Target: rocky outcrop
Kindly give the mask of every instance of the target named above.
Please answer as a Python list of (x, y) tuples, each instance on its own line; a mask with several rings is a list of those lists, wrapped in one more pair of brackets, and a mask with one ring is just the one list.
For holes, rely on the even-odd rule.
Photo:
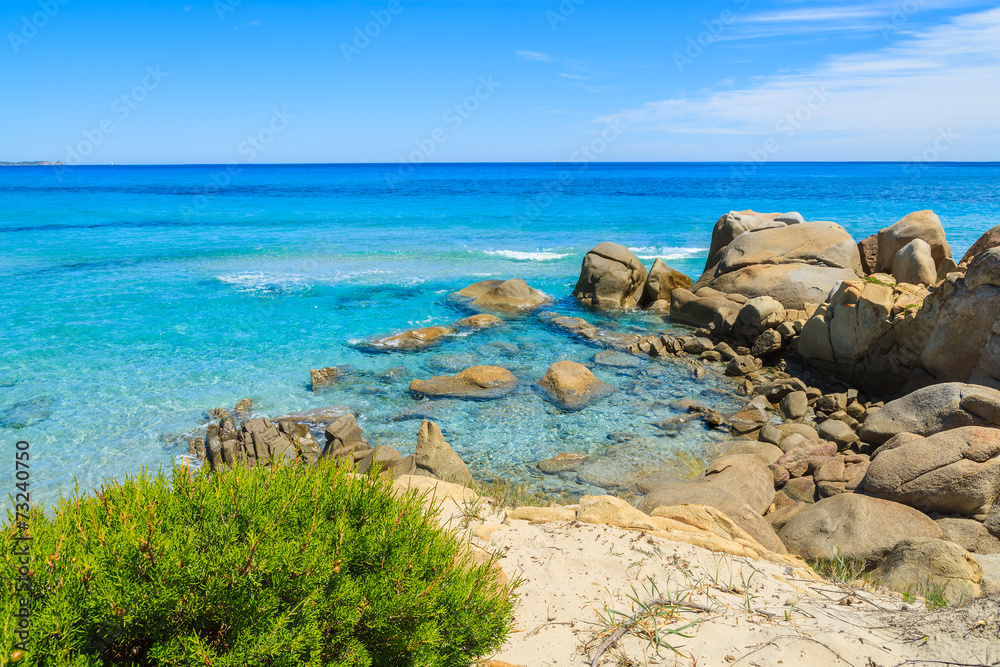
[(944, 260), (951, 258), (951, 250), (946, 240), (944, 229), (937, 215), (928, 209), (910, 213), (892, 225), (878, 232), (878, 259), (877, 272), (893, 274), (895, 261), (898, 253), (911, 242), (918, 239), (924, 242), (929, 246), (935, 269), (935, 273)]
[(424, 420), (419, 429), (414, 461), (416, 469), (414, 474), (432, 477), (445, 481), (470, 486), (473, 482), (473, 478), (466, 464), (445, 440), (440, 428), (435, 422)]
[(564, 360), (551, 365), (544, 377), (539, 382), (539, 386), (543, 389), (550, 400), (564, 410), (579, 410), (614, 391), (614, 387), (596, 378), (591, 371), (581, 364), (568, 360)]
[(926, 537), (938, 539), (942, 536), (941, 529), (927, 516), (912, 508), (893, 502), (852, 493), (843, 493), (824, 499), (804, 509), (789, 520), (778, 533), (789, 552), (810, 559), (830, 559), (841, 557), (864, 560), (870, 563), (880, 562), (900, 541), (907, 538)]
[(225, 417), (207, 427), (206, 438), (193, 438), (189, 440), (189, 453), (194, 457), (209, 464), (214, 472), (238, 466), (270, 465), (276, 463), (300, 463), (312, 465), (319, 459), (321, 452), (319, 445), (305, 424), (288, 421), (274, 422), (265, 418), (250, 419), (237, 426), (232, 417)]
[(647, 279), (647, 270), (634, 254), (624, 246), (609, 242), (604, 242), (588, 252), (583, 260), (579, 279), (573, 291), (573, 295), (584, 304), (600, 308), (623, 309), (638, 307)]
[(719, 218), (713, 229), (706, 269), (718, 263), (726, 247), (737, 237), (747, 231), (761, 227), (774, 226), (785, 226), (786, 223), (775, 223), (775, 219), (781, 214), (773, 213), (760, 213), (749, 210), (743, 211), (731, 211)]
[(881, 446), (873, 455), (863, 483), (866, 493), (898, 502), (929, 512), (962, 516), (984, 520), (1000, 493), (1000, 429), (966, 426), (923, 437), (909, 433), (900, 433)]
[(669, 301), (673, 290), (680, 288), (690, 288), (693, 284), (692, 278), (670, 267), (662, 259), (657, 258), (649, 271), (638, 305), (645, 308), (650, 306), (659, 301)]
[(982, 594), (983, 569), (975, 557), (957, 545), (940, 539), (915, 538), (902, 540), (892, 550), (878, 568), (884, 586), (902, 593), (924, 595), (933, 591), (941, 595), (953, 605)]
[(915, 391), (888, 403), (867, 418), (860, 431), (861, 438), (866, 442), (881, 445), (899, 433), (906, 433), (927, 436), (944, 431), (969, 426), (1000, 426), (1000, 391), (987, 387), (956, 382), (932, 385)]
[(505, 322), (502, 319), (491, 314), (483, 313), (464, 318), (454, 323), (456, 327), (473, 330), (490, 328), (501, 325)]
[(510, 393), (517, 387), (517, 379), (509, 370), (495, 366), (472, 366), (453, 376), (436, 376), (426, 380), (413, 380), (409, 386), (410, 392), (419, 397), (474, 399), (497, 399)]
[(469, 306), (486, 310), (518, 312), (535, 310), (542, 305), (549, 302), (550, 298), (542, 292), (532, 288), (523, 279), (513, 279), (509, 280), (488, 280), (475, 283), (457, 292), (453, 296), (469, 300)]
[(691, 292), (697, 293), (700, 288), (708, 287), (725, 294), (741, 294), (748, 297), (771, 296), (788, 308), (799, 309), (825, 301), (841, 281), (855, 279), (863, 274), (857, 245), (841, 226), (828, 222), (818, 222), (789, 225), (773, 221), (767, 224), (760, 224), (736, 237), (717, 253), (718, 262), (708, 267)]

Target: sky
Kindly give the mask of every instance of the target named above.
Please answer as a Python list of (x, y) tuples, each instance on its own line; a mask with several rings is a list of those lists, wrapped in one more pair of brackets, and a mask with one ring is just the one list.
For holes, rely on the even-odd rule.
[(964, 0), (831, 1), (823, 0), (702, 0), (698, 2), (606, 0), (385, 0), (370, 2), (305, 0), (2, 0), (0, 10), (0, 161), (61, 160), (70, 164), (542, 161), (681, 161), (1000, 160), (1000, 9), (995, 2)]

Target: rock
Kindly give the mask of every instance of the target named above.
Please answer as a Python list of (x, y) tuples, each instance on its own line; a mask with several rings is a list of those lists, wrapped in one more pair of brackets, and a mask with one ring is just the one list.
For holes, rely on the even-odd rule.
[(818, 468), (813, 476), (819, 496), (825, 497), (856, 490), (863, 479), (869, 465), (868, 457), (857, 455), (832, 457)]
[(366, 452), (357, 462), (355, 472), (359, 474), (367, 474), (371, 475), (387, 473), (394, 479), (404, 475), (410, 475), (415, 474), (414, 457), (402, 457), (400, 453), (392, 447), (380, 446)]
[(904, 283), (929, 286), (934, 284), (937, 280), (937, 270), (930, 245), (921, 239), (917, 238), (911, 241), (900, 249), (893, 260), (892, 276), (897, 282)]
[(803, 510), (785, 524), (779, 534), (788, 551), (808, 559), (830, 559), (841, 557), (863, 560), (871, 563), (880, 562), (902, 539), (922, 537), (939, 539), (942, 531), (930, 518), (914, 509), (897, 503), (852, 493), (844, 493), (823, 499)]
[(666, 301), (666, 307), (669, 311), (669, 302), (672, 291), (677, 288), (690, 288), (693, 284), (692, 279), (684, 274), (670, 267), (658, 257), (649, 271), (638, 306), (649, 307), (661, 300)]
[(792, 435), (800, 435), (809, 440), (814, 440), (819, 438), (818, 433), (814, 428), (805, 424), (785, 423), (787, 424), (780, 424), (776, 427), (784, 434), (786, 438)]
[(813, 477), (796, 477), (788, 480), (782, 488), (782, 492), (793, 501), (810, 504), (816, 502), (817, 498), (817, 487)]
[(472, 366), (453, 376), (436, 376), (426, 380), (413, 380), (408, 387), (412, 393), (418, 396), (458, 398), (465, 399), (497, 399), (510, 393), (517, 387), (517, 379), (509, 370), (495, 366)]
[[(310, 465), (314, 465), (322, 455), (322, 449), (310, 430), (308, 425), (291, 421), (276, 421), (280, 430), (292, 443), (297, 453), (297, 458)], [(230, 466), (233, 463), (226, 461)]]
[(773, 329), (765, 331), (756, 338), (751, 349), (751, 353), (757, 357), (761, 357), (778, 352), (782, 349), (783, 340), (779, 332)]
[(858, 242), (858, 247), (864, 275), (870, 275), (877, 272), (878, 264), (878, 238), (876, 233)]
[(332, 367), (327, 367), (319, 369), (310, 369), (311, 384), (313, 391), (335, 383), (339, 375), (339, 369)]
[(805, 218), (798, 212), (789, 212), (778, 216), (773, 220), (776, 222), (785, 223), (786, 225), (799, 224), (805, 224)]
[(781, 303), (769, 296), (763, 296), (750, 299), (740, 310), (737, 319), (737, 325), (748, 340), (753, 338), (766, 330), (775, 328), (785, 321), (786, 312)]
[(984, 285), (995, 286), (1000, 285), (1000, 248), (993, 248), (976, 256), (971, 262), (965, 274), (963, 283), (966, 290), (974, 290)]
[(986, 595), (995, 595), (1000, 593), (1000, 554), (985, 555), (977, 554), (974, 556), (981, 567), (983, 573), (983, 577), (980, 583), (982, 593)]
[(585, 304), (601, 308), (636, 308), (639, 302), (648, 276), (646, 269), (630, 250), (624, 246), (609, 242), (604, 242), (588, 252), (583, 259), (580, 276), (572, 295)]
[(494, 315), (485, 313), (481, 313), (473, 316), (467, 317), (455, 322), (455, 327), (470, 329), (481, 329), (490, 328), (501, 325), (505, 322), (502, 319)]
[(786, 453), (802, 445), (808, 439), (804, 436), (796, 433), (791, 435), (786, 436), (780, 441), (778, 445), (781, 450)]
[(779, 411), (783, 418), (789, 420), (798, 420), (803, 418), (808, 410), (808, 400), (805, 391), (796, 391), (788, 394), (782, 399), (779, 405)]
[(615, 388), (596, 378), (584, 365), (568, 360), (564, 360), (551, 365), (546, 374), (538, 383), (551, 401), (564, 410), (579, 410), (613, 392)]
[(693, 288), (709, 287), (725, 294), (739, 293), (748, 297), (771, 296), (786, 308), (804, 309), (806, 305), (824, 302), (841, 281), (856, 279), (862, 272), (857, 245), (842, 227), (833, 223), (817, 222), (770, 228), (761, 227), (739, 235), (726, 247), (717, 263), (707, 270)]
[[(717, 264), (728, 245), (744, 232), (773, 223), (779, 214), (768, 214), (758, 213), (751, 210), (731, 211), (727, 214), (722, 216), (716, 223), (713, 229), (706, 269)], [(778, 224), (784, 227), (784, 222)]]
[(773, 512), (768, 514), (765, 518), (770, 522), (775, 531), (780, 531), (789, 520), (810, 505), (803, 502), (794, 502), (791, 504), (780, 508)]
[(449, 326), (434, 326), (418, 329), (414, 329), (397, 334), (373, 340), (368, 343), (366, 347), (380, 351), (413, 351), (425, 349), (433, 345), (440, 343), (442, 338), (455, 332), (454, 328)]
[(642, 366), (644, 363), (643, 359), (634, 355), (616, 350), (603, 350), (596, 353), (593, 359), (595, 364), (618, 368), (636, 368)]
[(878, 272), (892, 274), (895, 257), (901, 249), (915, 239), (919, 239), (929, 244), (935, 268), (946, 258), (951, 258), (951, 250), (946, 241), (944, 229), (937, 215), (928, 210), (911, 213), (890, 226), (878, 231)]
[(471, 487), (473, 483), (473, 478), (467, 466), (461, 458), (450, 446), (445, 440), (439, 426), (434, 421), (424, 420), (420, 427), (414, 456), (415, 470), (414, 474), (427, 476)]
[(586, 455), (575, 453), (560, 453), (554, 457), (538, 462), (538, 468), (543, 472), (549, 474), (554, 474), (562, 472), (568, 472), (577, 470), (580, 466), (590, 458)]
[(773, 463), (783, 454), (781, 449), (774, 445), (766, 442), (750, 441), (732, 441), (723, 443), (719, 450), (719, 456), (720, 460), (727, 457), (746, 454), (754, 455), (767, 466)]
[(510, 511), (505, 512), (505, 522), (511, 520), (525, 520), (536, 524), (540, 523), (574, 521), (577, 517), (577, 511), (571, 508), (557, 507), (530, 507), (526, 506), (516, 508)]
[(703, 475), (704, 483), (720, 488), (738, 497), (760, 514), (764, 513), (770, 505), (774, 495), (773, 475), (767, 467), (768, 463), (763, 462), (756, 454), (739, 454), (722, 457), (711, 463)]
[(971, 552), (981, 554), (1000, 554), (1000, 538), (991, 534), (983, 523), (972, 519), (957, 517), (945, 517), (934, 520), (941, 529), (943, 534), (943, 539), (956, 543), (964, 549)]
[(959, 266), (966, 267), (970, 264), (972, 260), (982, 253), (994, 248), (1000, 247), (1000, 224), (985, 232), (968, 250), (959, 263)]
[(725, 369), (725, 375), (733, 377), (741, 377), (760, 369), (762, 365), (758, 359), (750, 355), (741, 355), (730, 360)]
[(694, 337), (686, 342), (683, 346), (684, 351), (693, 355), (699, 355), (707, 351), (714, 350), (715, 344), (711, 339), (704, 337)]
[(221, 455), (221, 440), (234, 439), (233, 449), (237, 463), (244, 462), (248, 465), (267, 465), (275, 461), (282, 462), (298, 459), (299, 452), (289, 437), (280, 431), (279, 426), (266, 419), (249, 419), (242, 424), (236, 432), (232, 433), (231, 426), (225, 423), (220, 423), (220, 445), (219, 454)]
[(882, 584), (899, 592), (924, 595), (932, 591), (940, 593), (951, 605), (982, 595), (980, 584), (983, 578), (983, 570), (977, 559), (956, 544), (939, 539), (927, 538), (913, 538), (899, 541), (878, 568)]
[(368, 444), (353, 414), (348, 414), (339, 418), (325, 428), (326, 449), (324, 451), (324, 456), (328, 455), (337, 449), (343, 447), (356, 443)]
[(1000, 423), (1000, 391), (982, 386), (954, 382), (930, 385), (886, 404), (875, 413), (868, 416), (859, 432), (863, 441), (881, 445), (898, 433), (905, 432), (925, 436), (947, 430), (968, 426), (986, 426)]
[(250, 413), (253, 406), (252, 398), (243, 398), (237, 402), (234, 408), (234, 413), (239, 417), (247, 417)]
[(577, 520), (582, 523), (607, 525), (623, 527), (630, 527), (638, 521), (647, 518), (643, 512), (631, 506), (628, 502), (613, 496), (588, 496), (581, 497), (577, 511)]
[(671, 507), (681, 505), (707, 505), (725, 514), (764, 547), (777, 553), (785, 553), (784, 547), (771, 526), (758, 512), (734, 495), (718, 487), (703, 483), (677, 482), (654, 489), (641, 500), (638, 506), (639, 510), (653, 514), (657, 507), (666, 506)]
[(764, 443), (768, 443), (774, 445), (778, 445), (783, 438), (783, 434), (772, 423), (765, 423), (762, 427), (760, 432), (758, 435), (758, 440)]
[(834, 419), (828, 419), (820, 424), (818, 430), (820, 438), (836, 443), (841, 451), (847, 448), (860, 440), (854, 430), (847, 424), (842, 421)]
[(550, 297), (539, 291), (532, 288), (522, 279), (512, 279), (508, 280), (488, 280), (475, 283), (453, 294), (452, 297), (467, 299), (472, 307), (487, 310), (515, 312), (535, 310), (542, 305), (551, 301)]
[(810, 440), (784, 454), (777, 460), (776, 464), (787, 469), (792, 477), (800, 477), (806, 474), (810, 467), (810, 461), (818, 458), (825, 459), (836, 455), (837, 451), (836, 443), (819, 440)]
[(1000, 429), (971, 426), (945, 431), (923, 438), (905, 432), (889, 440), (874, 453), (863, 483), (867, 493), (915, 507), (924, 511), (970, 517), (985, 516), (1000, 494)]
[(735, 321), (739, 311), (745, 302), (746, 298), (739, 295), (727, 295), (707, 287), (702, 287), (696, 294), (686, 289), (678, 287), (672, 291), (670, 301), (670, 318), (672, 322), (688, 324), (695, 326), (707, 326), (717, 323), (721, 325), (728, 322), (730, 327)]

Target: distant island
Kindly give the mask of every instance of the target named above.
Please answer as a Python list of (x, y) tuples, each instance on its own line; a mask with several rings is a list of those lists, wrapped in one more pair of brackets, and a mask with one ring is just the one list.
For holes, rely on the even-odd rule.
[(54, 163), (46, 161), (35, 161), (13, 162), (4, 162), (0, 161), (0, 166), (59, 166), (63, 164), (61, 160)]

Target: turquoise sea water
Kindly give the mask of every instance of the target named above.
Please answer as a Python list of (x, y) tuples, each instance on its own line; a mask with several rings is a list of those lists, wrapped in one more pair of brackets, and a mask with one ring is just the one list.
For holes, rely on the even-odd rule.
[[(602, 320), (609, 326), (655, 331), (668, 326), (652, 315), (608, 318), (584, 312), (569, 298), (584, 252), (606, 239), (630, 246), (648, 265), (658, 256), (696, 278), (703, 266), (713, 222), (728, 210), (801, 211), (807, 219), (838, 221), (859, 239), (914, 210), (932, 208), (942, 217), (956, 258), (984, 231), (1000, 222), (1000, 165), (996, 164), (766, 164), (751, 170), (728, 164), (500, 164), (424, 165), (403, 179), (395, 165), (241, 166), (236, 174), (221, 166), (10, 168), (0, 170), (0, 278), (3, 282), (3, 344), (0, 348), (0, 452), (10, 452), (18, 439), (32, 442), (35, 500), (51, 502), (58, 490), (92, 486), (105, 477), (166, 464), (186, 451), (185, 437), (205, 425), (204, 411), (252, 396), (258, 414), (270, 416), (329, 404), (356, 408), (367, 434), (406, 453), (412, 451), (419, 420), (399, 420), (403, 411), (422, 405), (407, 393), (409, 380), (457, 371), (476, 362), (508, 366), (522, 380), (518, 393), (498, 401), (424, 405), (475, 472), (549, 485), (565, 484), (534, 472), (533, 463), (566, 450), (601, 455), (614, 432), (631, 432), (651, 439), (666, 455), (712, 437), (698, 425), (672, 438), (650, 423), (679, 413), (669, 403), (690, 396), (725, 409), (733, 399), (709, 390), (728, 387), (724, 379), (694, 383), (686, 366), (651, 361), (628, 371), (595, 366), (595, 374), (620, 388), (611, 398), (578, 413), (564, 414), (550, 406), (532, 386), (552, 362), (567, 358), (589, 363), (598, 349), (551, 329), (536, 317), (519, 318), (500, 330), (456, 337), (419, 354), (367, 354), (355, 344), (368, 337), (420, 326), (449, 323), (469, 313), (446, 296), (473, 281), (520, 276), (557, 299), (550, 310)], [(308, 369), (341, 364), (355, 368), (332, 392), (310, 392)], [(401, 365), (406, 374), (394, 380), (378, 376)]]

